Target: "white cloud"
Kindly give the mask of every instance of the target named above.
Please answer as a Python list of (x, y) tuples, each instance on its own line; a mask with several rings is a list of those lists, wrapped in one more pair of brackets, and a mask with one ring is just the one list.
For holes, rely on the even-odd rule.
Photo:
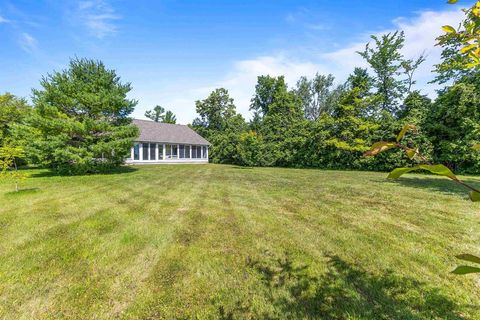
[(76, 14), (81, 23), (87, 28), (92, 35), (100, 39), (102, 39), (107, 36), (115, 34), (118, 29), (114, 22), (122, 18), (115, 13), (114, 9), (106, 1), (100, 0), (93, 0), (91, 1), (80, 1), (78, 4)]
[[(307, 58), (299, 59), (295, 57), (294, 53), (286, 51), (270, 55), (266, 55), (235, 62), (224, 78), (219, 80), (213, 80), (200, 87), (194, 85), (188, 86), (182, 86), (181, 90), (166, 90), (170, 92), (144, 92), (140, 95), (135, 91), (136, 96), (142, 97), (135, 116), (142, 117), (146, 108), (142, 108), (147, 101), (150, 107), (156, 104), (154, 99), (162, 96), (164, 105), (171, 108), (177, 114), (180, 123), (191, 122), (195, 116), (194, 100), (203, 99), (214, 89), (220, 87), (225, 87), (234, 99), (238, 111), (248, 119), (252, 116), (249, 110), (250, 100), (254, 92), (257, 76), (262, 75), (278, 76), (283, 74), (290, 87), (294, 85), (300, 76), (306, 76), (311, 77), (316, 73), (326, 74), (331, 73), (336, 77), (338, 82), (343, 82), (356, 66), (365, 67), (365, 62), (356, 52), (364, 49), (366, 43), (370, 41), (370, 34), (380, 35), (397, 30), (404, 30), (406, 39), (403, 54), (408, 58), (414, 58), (425, 52), (427, 60), (416, 73), (417, 87), (432, 97), (435, 93), (435, 86), (427, 83), (434, 77), (432, 73), (433, 65), (439, 62), (440, 58), (441, 48), (435, 47), (435, 38), (441, 34), (441, 26), (447, 24), (456, 25), (462, 18), (462, 11), (450, 11), (438, 12), (428, 11), (420, 13), (412, 19), (399, 18), (392, 21), (393, 28), (359, 35), (358, 40), (336, 51), (323, 53), (314, 52)], [(294, 20), (295, 16), (291, 15), (286, 20)]]
[[(316, 73), (326, 74), (331, 73), (336, 77), (338, 82), (343, 82), (356, 66), (365, 67), (366, 65), (361, 56), (355, 53), (364, 49), (366, 43), (370, 41), (370, 34), (365, 34), (360, 36), (358, 41), (336, 51), (322, 54), (312, 53), (310, 59), (299, 60), (285, 52), (280, 54), (269, 56), (263, 56), (252, 59), (239, 61), (234, 64), (232, 70), (227, 76), (212, 87), (225, 86), (230, 92), (236, 103), (238, 109), (247, 119), (251, 116), (248, 110), (251, 98), (253, 94), (257, 76), (269, 74), (273, 76), (284, 75), (288, 84), (292, 87), (301, 75), (311, 77)], [(417, 88), (434, 97), (436, 86), (428, 83), (433, 77), (432, 70), (434, 65), (440, 61), (441, 48), (435, 46), (436, 42), (435, 38), (442, 33), (441, 26), (447, 24), (456, 25), (462, 18), (463, 13), (459, 11), (450, 11), (438, 12), (429, 11), (420, 13), (412, 19), (398, 18), (393, 21), (394, 27), (388, 30), (384, 30), (371, 33), (379, 35), (398, 30), (404, 30), (406, 39), (403, 54), (408, 58), (416, 58), (424, 52), (428, 57), (416, 74)]]
[(31, 53), (37, 50), (38, 42), (34, 37), (29, 34), (25, 32), (22, 32), (19, 37), (18, 42), (21, 48), (26, 52)]
[[(405, 33), (405, 45), (402, 52), (406, 58), (415, 58), (419, 56), (423, 53), (426, 55), (426, 60), (417, 71), (416, 75), (417, 83), (417, 88), (423, 89), (422, 92), (434, 96), (436, 87), (428, 83), (432, 78), (432, 74), (433, 66), (440, 61), (441, 48), (435, 46), (437, 37), (442, 33), (441, 26), (447, 24), (456, 25), (462, 18), (464, 12), (458, 11), (449, 11), (439, 12), (427, 11), (419, 14), (415, 17), (410, 19), (398, 18), (393, 21), (394, 27), (390, 29), (374, 32), (371, 34), (379, 35), (398, 30), (403, 30)], [(349, 73), (357, 66), (367, 67), (362, 57), (355, 52), (364, 50), (365, 44), (371, 40), (369, 35), (367, 34), (360, 37), (359, 41), (336, 51), (324, 54), (325, 63), (334, 67), (335, 74), (344, 77)]]
[[(296, 60), (281, 53), (274, 56), (265, 56), (252, 59), (239, 61), (234, 64), (230, 72), (226, 75), (224, 79), (217, 81), (212, 81), (204, 86), (199, 87), (184, 85), (178, 85), (178, 90), (171, 88), (165, 89), (160, 92), (158, 90), (150, 90), (146, 88), (134, 88), (133, 96), (141, 97), (139, 105), (136, 109), (134, 117), (143, 117), (144, 111), (159, 103), (167, 109), (171, 108), (177, 116), (179, 123), (187, 123), (192, 121), (195, 116), (195, 101), (205, 99), (214, 89), (222, 87), (228, 89), (230, 96), (234, 98), (237, 110), (248, 119), (251, 117), (249, 110), (250, 100), (252, 97), (257, 79), (258, 75), (263, 75), (278, 76), (283, 75), (289, 85), (293, 86), (301, 75), (312, 77), (316, 72), (324, 73), (326, 72), (321, 65), (312, 62)], [(152, 87), (157, 88), (161, 86), (153, 85)]]
[(233, 69), (224, 80), (216, 84), (216, 87), (222, 86), (226, 87), (234, 98), (237, 106), (238, 111), (248, 118), (250, 117), (249, 112), (250, 101), (252, 97), (257, 79), (258, 75), (284, 76), (287, 83), (291, 86), (295, 85), (296, 81), (302, 76), (307, 76), (312, 77), (317, 72), (324, 73), (328, 71), (322, 65), (309, 61), (304, 61), (298, 60), (284, 53), (271, 56), (264, 56), (253, 59), (239, 61), (234, 64)]
[(0, 24), (3, 23), (9, 23), (10, 21), (2, 16), (0, 16)]

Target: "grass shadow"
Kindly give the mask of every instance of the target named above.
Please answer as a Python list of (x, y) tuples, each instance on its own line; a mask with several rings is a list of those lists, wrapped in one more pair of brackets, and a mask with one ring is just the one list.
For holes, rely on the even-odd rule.
[(131, 173), (139, 170), (137, 168), (130, 166), (120, 166), (122, 167), (115, 168), (108, 171), (95, 173), (77, 174), (62, 174), (51, 170), (47, 170), (31, 174), (29, 177), (37, 178), (46, 177), (51, 177), (72, 176), (82, 176), (101, 175), (105, 175), (124, 174)]
[(233, 166), (230, 168), (237, 169), (246, 169), (251, 170), (255, 168), (251, 166)]
[[(394, 180), (387, 180), (391, 183), (397, 184), (403, 186), (414, 188), (424, 189), (429, 190), (433, 192), (439, 192), (447, 194), (452, 194), (459, 195), (465, 198), (468, 196), (468, 189), (454, 182), (447, 178), (442, 179), (442, 178), (415, 177), (414, 177), (404, 177)], [(480, 182), (475, 180), (469, 179), (461, 179), (466, 183), (472, 186), (480, 189)]]
[[(443, 293), (441, 289), (408, 277), (398, 275), (391, 271), (380, 274), (373, 274), (347, 262), (335, 255), (327, 256), (328, 262), (327, 272), (319, 276), (313, 276), (308, 272), (309, 266), (296, 264), (289, 256), (280, 257), (269, 257), (247, 262), (247, 266), (259, 275), (263, 284), (266, 288), (265, 295), (266, 302), (274, 307), (275, 311), (267, 314), (256, 314), (254, 318), (265, 319), (406, 319), (416, 320), (427, 319), (448, 319), (452, 320), (463, 319), (462, 314), (465, 310), (459, 308), (475, 310), (479, 306), (460, 306)], [(255, 314), (252, 302), (240, 301), (231, 309), (221, 305), (218, 309), (219, 319), (241, 319), (247, 314)]]
[(20, 189), (17, 191), (10, 191), (5, 193), (5, 195), (10, 196), (20, 196), (26, 194), (30, 194), (35, 193), (41, 189), (34, 187), (36, 188), (28, 188)]

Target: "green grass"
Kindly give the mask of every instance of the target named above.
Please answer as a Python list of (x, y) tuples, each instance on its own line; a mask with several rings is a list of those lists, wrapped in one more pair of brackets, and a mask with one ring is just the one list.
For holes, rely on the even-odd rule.
[[(115, 174), (72, 177), (50, 176), (46, 171), (32, 171), (33, 176), (23, 183), (24, 192), (14, 193), (12, 184), (0, 182), (0, 319), (113, 319), (172, 319), (176, 318), (227, 319), (480, 319), (480, 276), (456, 276), (449, 273), (457, 264), (453, 255), (465, 252), (480, 253), (479, 204), (468, 201), (464, 191), (447, 180), (430, 176), (408, 175), (396, 182), (386, 180), (383, 173), (262, 168), (248, 169), (216, 165), (166, 165), (130, 167)], [(480, 179), (466, 177), (468, 181), (480, 187)]]

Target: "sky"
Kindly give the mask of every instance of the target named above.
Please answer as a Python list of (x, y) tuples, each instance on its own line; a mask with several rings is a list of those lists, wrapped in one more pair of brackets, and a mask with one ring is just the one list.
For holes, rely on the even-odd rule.
[(378, 35), (397, 30), (405, 30), (406, 41), (403, 53), (406, 58), (415, 58), (424, 53), (428, 58), (417, 73), (417, 89), (433, 97), (436, 87), (427, 82), (433, 78), (431, 71), (440, 58), (440, 48), (435, 47), (435, 39), (441, 32), (441, 26), (446, 24), (457, 25), (463, 16), (459, 8), (471, 5), (472, 1), (460, 0), (458, 5), (448, 5), (445, 0), (375, 0), (353, 1), (341, 0), (293, 1), (271, 0), (178, 1), (168, 0), (151, 1), (103, 0), (47, 0), (23, 1), (0, 0), (0, 93), (7, 92), (30, 99), (32, 88), (40, 88), (41, 77), (68, 67), (69, 60), (74, 57), (102, 60), (108, 68), (114, 69), (124, 82), (130, 82), (133, 88), (128, 97), (139, 101), (132, 117), (144, 118), (145, 111), (159, 105), (173, 111), (181, 124), (191, 123), (196, 116), (195, 101), (205, 99), (213, 89), (224, 86), (234, 99), (238, 111), (250, 119), (249, 105), (258, 75), (284, 75), (289, 86), (293, 87), (300, 76), (312, 77), (317, 73), (335, 75), (337, 83), (343, 82), (355, 66), (365, 66), (365, 61), (355, 52), (363, 49), (372, 34)]

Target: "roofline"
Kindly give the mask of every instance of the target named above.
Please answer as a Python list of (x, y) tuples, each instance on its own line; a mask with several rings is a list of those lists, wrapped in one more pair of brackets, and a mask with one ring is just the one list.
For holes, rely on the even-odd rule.
[(211, 143), (207, 141), (209, 143), (199, 143), (181, 142), (161, 141), (143, 140), (134, 140), (134, 142), (142, 143), (145, 142), (149, 143), (170, 144), (177, 144), (182, 145), (180, 144), (187, 145), (192, 145), (209, 146), (213, 145)]
[(152, 121), (154, 120), (140, 119), (132, 118), (132, 120), (145, 122), (154, 123), (165, 125), (178, 126), (187, 127), (207, 142), (208, 143), (198, 143), (194, 144), (185, 142), (175, 142), (159, 141), (133, 140), (136, 142), (148, 142), (163, 143), (180, 144), (197, 145), (208, 146), (212, 146), (212, 143), (211, 143), (188, 125), (178, 124), (174, 124), (162, 122)]
[(132, 118), (132, 120), (139, 121), (141, 121), (153, 123), (157, 123), (161, 124), (160, 123), (164, 125), (181, 126), (185, 126), (189, 127), (187, 123), (187, 125), (181, 124), (179, 124), (175, 123), (175, 124), (163, 122), (159, 122), (151, 120), (144, 119), (140, 119)]

